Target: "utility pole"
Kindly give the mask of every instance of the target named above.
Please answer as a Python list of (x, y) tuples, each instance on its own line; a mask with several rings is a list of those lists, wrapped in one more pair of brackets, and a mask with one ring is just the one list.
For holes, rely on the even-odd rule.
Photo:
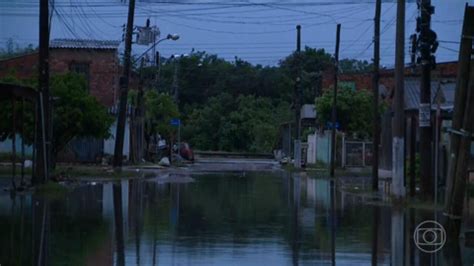
[(466, 191), (466, 187), (469, 173), (468, 170), (470, 155), (471, 140), (474, 135), (474, 123), (473, 125), (474, 117), (474, 59), (471, 54), (470, 76), (461, 78), (469, 79), (469, 82), (463, 120), (463, 126), (458, 133), (452, 132), (455, 134), (460, 134), (462, 138), (461, 138), (458, 152), (458, 156), (456, 164), (456, 175), (450, 205), (447, 212), (449, 217), (448, 230), (453, 237), (459, 236), (461, 229), (461, 225)]
[(295, 92), (295, 99), (294, 103), (295, 113), (295, 121), (296, 133), (294, 147), (294, 168), (301, 168), (301, 120), (300, 116), (301, 108), (302, 95), (301, 86), (301, 25), (296, 26), (297, 31), (296, 50), (295, 58), (296, 62), (296, 69)]
[(451, 135), (450, 138), (449, 167), (447, 180), (446, 199), (446, 213), (448, 217), (447, 232), (447, 236), (455, 239), (459, 236), (462, 219), (461, 219), (464, 208), (464, 204), (469, 156), (469, 149), (471, 145), (471, 141), (474, 131), (474, 127), (472, 123), (474, 119), (474, 51), (473, 47), (474, 23), (474, 7), (469, 7), (466, 3), (464, 18), (460, 48), (456, 89)]
[(48, 178), (48, 157), (51, 144), (49, 136), (50, 136), (50, 126), (49, 97), (49, 22), (49, 0), (40, 0), (39, 33), (39, 96), (36, 115), (37, 115), (36, 122), (36, 142), (35, 140), (36, 149), (35, 175), (31, 183), (35, 184), (44, 183)]
[[(452, 129), (458, 130), (462, 128), (462, 120), (464, 112), (465, 100), (467, 96), (468, 84), (468, 79), (462, 77), (469, 77), (470, 63), (469, 59), (472, 44), (472, 40), (463, 36), (470, 36), (474, 35), (474, 7), (469, 7), (466, 3), (462, 33), (458, 61), (458, 68), (456, 90), (454, 105), (452, 124)], [(449, 204), (456, 178), (456, 167), (458, 156), (457, 152), (458, 152), (460, 140), (460, 136), (456, 134), (451, 134), (450, 139), (450, 144), (449, 165), (446, 186), (446, 194), (445, 201), (447, 205)]]
[(374, 52), (373, 75), (373, 112), (374, 116), (373, 135), (373, 140), (372, 179), (372, 189), (377, 192), (378, 189), (378, 178), (379, 154), (380, 132), (380, 125), (379, 102), (379, 74), (380, 52), (380, 27), (381, 5), (381, 0), (376, 0), (375, 16), (374, 23)]
[(133, 25), (134, 18), (135, 0), (129, 0), (129, 8), (125, 41), (124, 63), (123, 74), (120, 80), (120, 89), (119, 110), (117, 127), (116, 136), (114, 156), (113, 166), (117, 168), (121, 168), (122, 164), (124, 137), (126, 118), (128, 90), (129, 80), (130, 76), (131, 56), (132, 41)]
[(431, 0), (421, 0), (419, 3), (419, 7), (421, 16), (417, 21), (417, 32), (419, 29), (419, 47), (421, 58), (421, 73), (420, 96), (419, 116), (420, 138), (420, 175), (422, 196), (428, 199), (432, 199), (434, 190), (433, 188), (432, 161), (432, 140), (431, 111), (431, 70), (434, 65), (434, 58), (432, 55), (432, 48), (433, 39), (436, 40), (436, 35), (431, 29), (431, 16), (434, 12), (434, 8), (431, 4)]
[(395, 85), (396, 83), (394, 99), (392, 106), (394, 114), (393, 117), (393, 129), (392, 152), (393, 156), (392, 167), (392, 176), (393, 192), (395, 196), (399, 198), (405, 196), (404, 181), (404, 150), (405, 146), (404, 137), (405, 133), (404, 98), (404, 49), (405, 27), (405, 0), (398, 0), (397, 11), (396, 43), (395, 70)]
[(333, 102), (332, 111), (332, 120), (331, 127), (332, 125), (331, 146), (330, 171), (330, 176), (333, 177), (335, 176), (335, 162), (336, 130), (337, 115), (336, 111), (337, 107), (337, 100), (338, 78), (338, 73), (339, 69), (338, 65), (339, 59), (340, 34), (341, 24), (337, 24), (336, 40), (335, 53), (334, 76)]
[(178, 60), (176, 56), (174, 56), (173, 61), (174, 69), (172, 86), (173, 90), (173, 98), (176, 104), (178, 105), (179, 103), (179, 93), (178, 74)]

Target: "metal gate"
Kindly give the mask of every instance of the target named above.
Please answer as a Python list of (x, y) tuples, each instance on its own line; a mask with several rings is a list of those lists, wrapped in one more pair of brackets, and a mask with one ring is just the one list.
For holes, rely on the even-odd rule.
[(343, 142), (342, 167), (364, 167), (372, 165), (373, 151), (372, 153), (373, 146), (371, 142), (357, 141), (348, 141), (344, 140)]

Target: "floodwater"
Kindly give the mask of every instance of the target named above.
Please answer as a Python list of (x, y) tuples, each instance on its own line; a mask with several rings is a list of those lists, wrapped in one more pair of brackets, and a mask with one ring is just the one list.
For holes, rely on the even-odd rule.
[(283, 172), (233, 174), (225, 173), (136, 180), (124, 180), (116, 182), (85, 184), (64, 195), (45, 198), (38, 195), (17, 196), (13, 199), (7, 194), (0, 194), (0, 265), (7, 265), (474, 265), (474, 246), (470, 246), (463, 241), (458, 244), (448, 244), (435, 256), (424, 255), (414, 245), (412, 235), (417, 224), (427, 217), (433, 217), (432, 213), (412, 209), (406, 210), (397, 209), (382, 200), (364, 197), (359, 193), (348, 193), (332, 185), (330, 180), (293, 175)]

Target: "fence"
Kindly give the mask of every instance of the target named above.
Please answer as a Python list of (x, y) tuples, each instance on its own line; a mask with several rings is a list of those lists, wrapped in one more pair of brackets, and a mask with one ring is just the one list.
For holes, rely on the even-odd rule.
[(343, 141), (342, 160), (342, 167), (364, 167), (372, 165), (373, 151), (373, 146), (371, 142), (359, 141), (348, 141), (344, 139)]

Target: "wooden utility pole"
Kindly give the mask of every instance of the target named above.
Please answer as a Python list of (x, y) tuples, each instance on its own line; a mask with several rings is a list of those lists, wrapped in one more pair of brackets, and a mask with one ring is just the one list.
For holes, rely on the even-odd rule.
[(373, 135), (373, 142), (372, 177), (372, 189), (376, 191), (378, 190), (379, 147), (380, 139), (380, 125), (379, 102), (379, 73), (380, 51), (380, 26), (381, 4), (381, 0), (377, 0), (376, 3), (374, 23), (374, 52), (373, 75), (373, 112), (374, 116)]
[(297, 24), (296, 30), (297, 28), (297, 40), (296, 44), (297, 64), (297, 69), (296, 86), (295, 91), (296, 89), (295, 113), (296, 117), (296, 138), (298, 141), (301, 137), (301, 132), (300, 113), (302, 96), (301, 87), (301, 26)]
[(117, 168), (121, 168), (122, 163), (125, 127), (126, 120), (128, 91), (129, 82), (130, 74), (131, 58), (132, 38), (134, 18), (135, 0), (129, 0), (129, 8), (125, 41), (124, 62), (123, 70), (123, 74), (120, 80), (120, 88), (119, 109), (115, 145), (114, 155), (113, 166)]
[(473, 137), (474, 129), (474, 59), (471, 57), (471, 62), (469, 80), (469, 85), (465, 107), (463, 122), (463, 126), (459, 133), (453, 133), (461, 135), (457, 161), (455, 181), (451, 199), (451, 203), (448, 210), (449, 219), (448, 229), (452, 236), (459, 236), (460, 232), (464, 203), (466, 189), (466, 185), (468, 177), (468, 168), (470, 157), (471, 138)]
[(179, 62), (177, 57), (175, 56), (173, 56), (173, 63), (174, 69), (172, 87), (173, 90), (172, 93), (174, 101), (178, 106), (179, 102), (179, 91), (178, 76), (178, 72)]
[[(461, 40), (458, 61), (458, 68), (456, 89), (452, 123), (452, 127), (454, 130), (458, 130), (462, 128), (462, 121), (464, 113), (467, 95), (468, 85), (468, 80), (464, 77), (469, 77), (470, 65), (470, 60), (469, 60), (472, 43), (472, 39), (462, 37)], [(450, 139), (450, 144), (449, 163), (446, 188), (446, 196), (445, 198), (446, 208), (449, 206), (454, 185), (456, 181), (456, 170), (458, 157), (458, 153), (460, 141), (460, 136), (456, 134), (451, 134)], [(474, 36), (474, 7), (469, 7), (466, 3), (462, 32), (462, 36)]]
[(340, 32), (341, 24), (337, 24), (336, 41), (335, 54), (334, 77), (333, 101), (332, 112), (332, 121), (331, 125), (332, 129), (331, 140), (331, 147), (330, 170), (330, 176), (333, 177), (335, 176), (335, 159), (336, 153), (335, 155), (336, 149), (336, 129), (337, 115), (336, 111), (337, 107), (337, 100), (338, 78), (338, 73), (339, 69), (338, 65), (339, 59)]
[(395, 93), (392, 105), (394, 114), (393, 119), (393, 129), (392, 152), (393, 156), (392, 161), (392, 174), (393, 194), (397, 197), (403, 197), (405, 193), (404, 184), (404, 149), (405, 145), (404, 140), (405, 121), (404, 110), (404, 50), (405, 28), (405, 0), (398, 0), (397, 11), (396, 45), (395, 68)]
[(295, 62), (296, 72), (294, 101), (295, 121), (295, 127), (296, 131), (294, 145), (294, 168), (301, 168), (301, 116), (300, 118), (302, 96), (301, 85), (301, 25), (296, 25), (297, 32), (296, 45)]
[(474, 7), (470, 7), (466, 5), (459, 57), (458, 80), (456, 90), (453, 120), (451, 135), (450, 162), (448, 180), (448, 194), (446, 211), (448, 218), (447, 231), (447, 235), (455, 239), (459, 236), (460, 232), (466, 187), (466, 182), (468, 175), (467, 171), (470, 154), (471, 141), (474, 131), (474, 126), (472, 122), (474, 119), (474, 56), (472, 47), (473, 43), (474, 27)]
[(48, 158), (50, 146), (50, 126), (49, 97), (49, 22), (49, 0), (40, 0), (39, 33), (39, 85), (38, 89), (39, 95), (37, 107), (36, 117), (36, 138), (35, 143), (36, 147), (35, 172), (32, 182), (34, 184), (44, 183), (48, 178)]
[(430, 27), (431, 21), (431, 16), (434, 12), (434, 8), (431, 5), (431, 0), (422, 0), (419, 5), (421, 16), (418, 27), (420, 31), (419, 42), (420, 42), (419, 46), (421, 58), (421, 73), (420, 96), (419, 116), (420, 138), (420, 175), (422, 196), (428, 199), (432, 199), (434, 190), (433, 188), (432, 159), (432, 135), (433, 133), (431, 123), (431, 70), (433, 66), (431, 51), (431, 40), (433, 32)]

